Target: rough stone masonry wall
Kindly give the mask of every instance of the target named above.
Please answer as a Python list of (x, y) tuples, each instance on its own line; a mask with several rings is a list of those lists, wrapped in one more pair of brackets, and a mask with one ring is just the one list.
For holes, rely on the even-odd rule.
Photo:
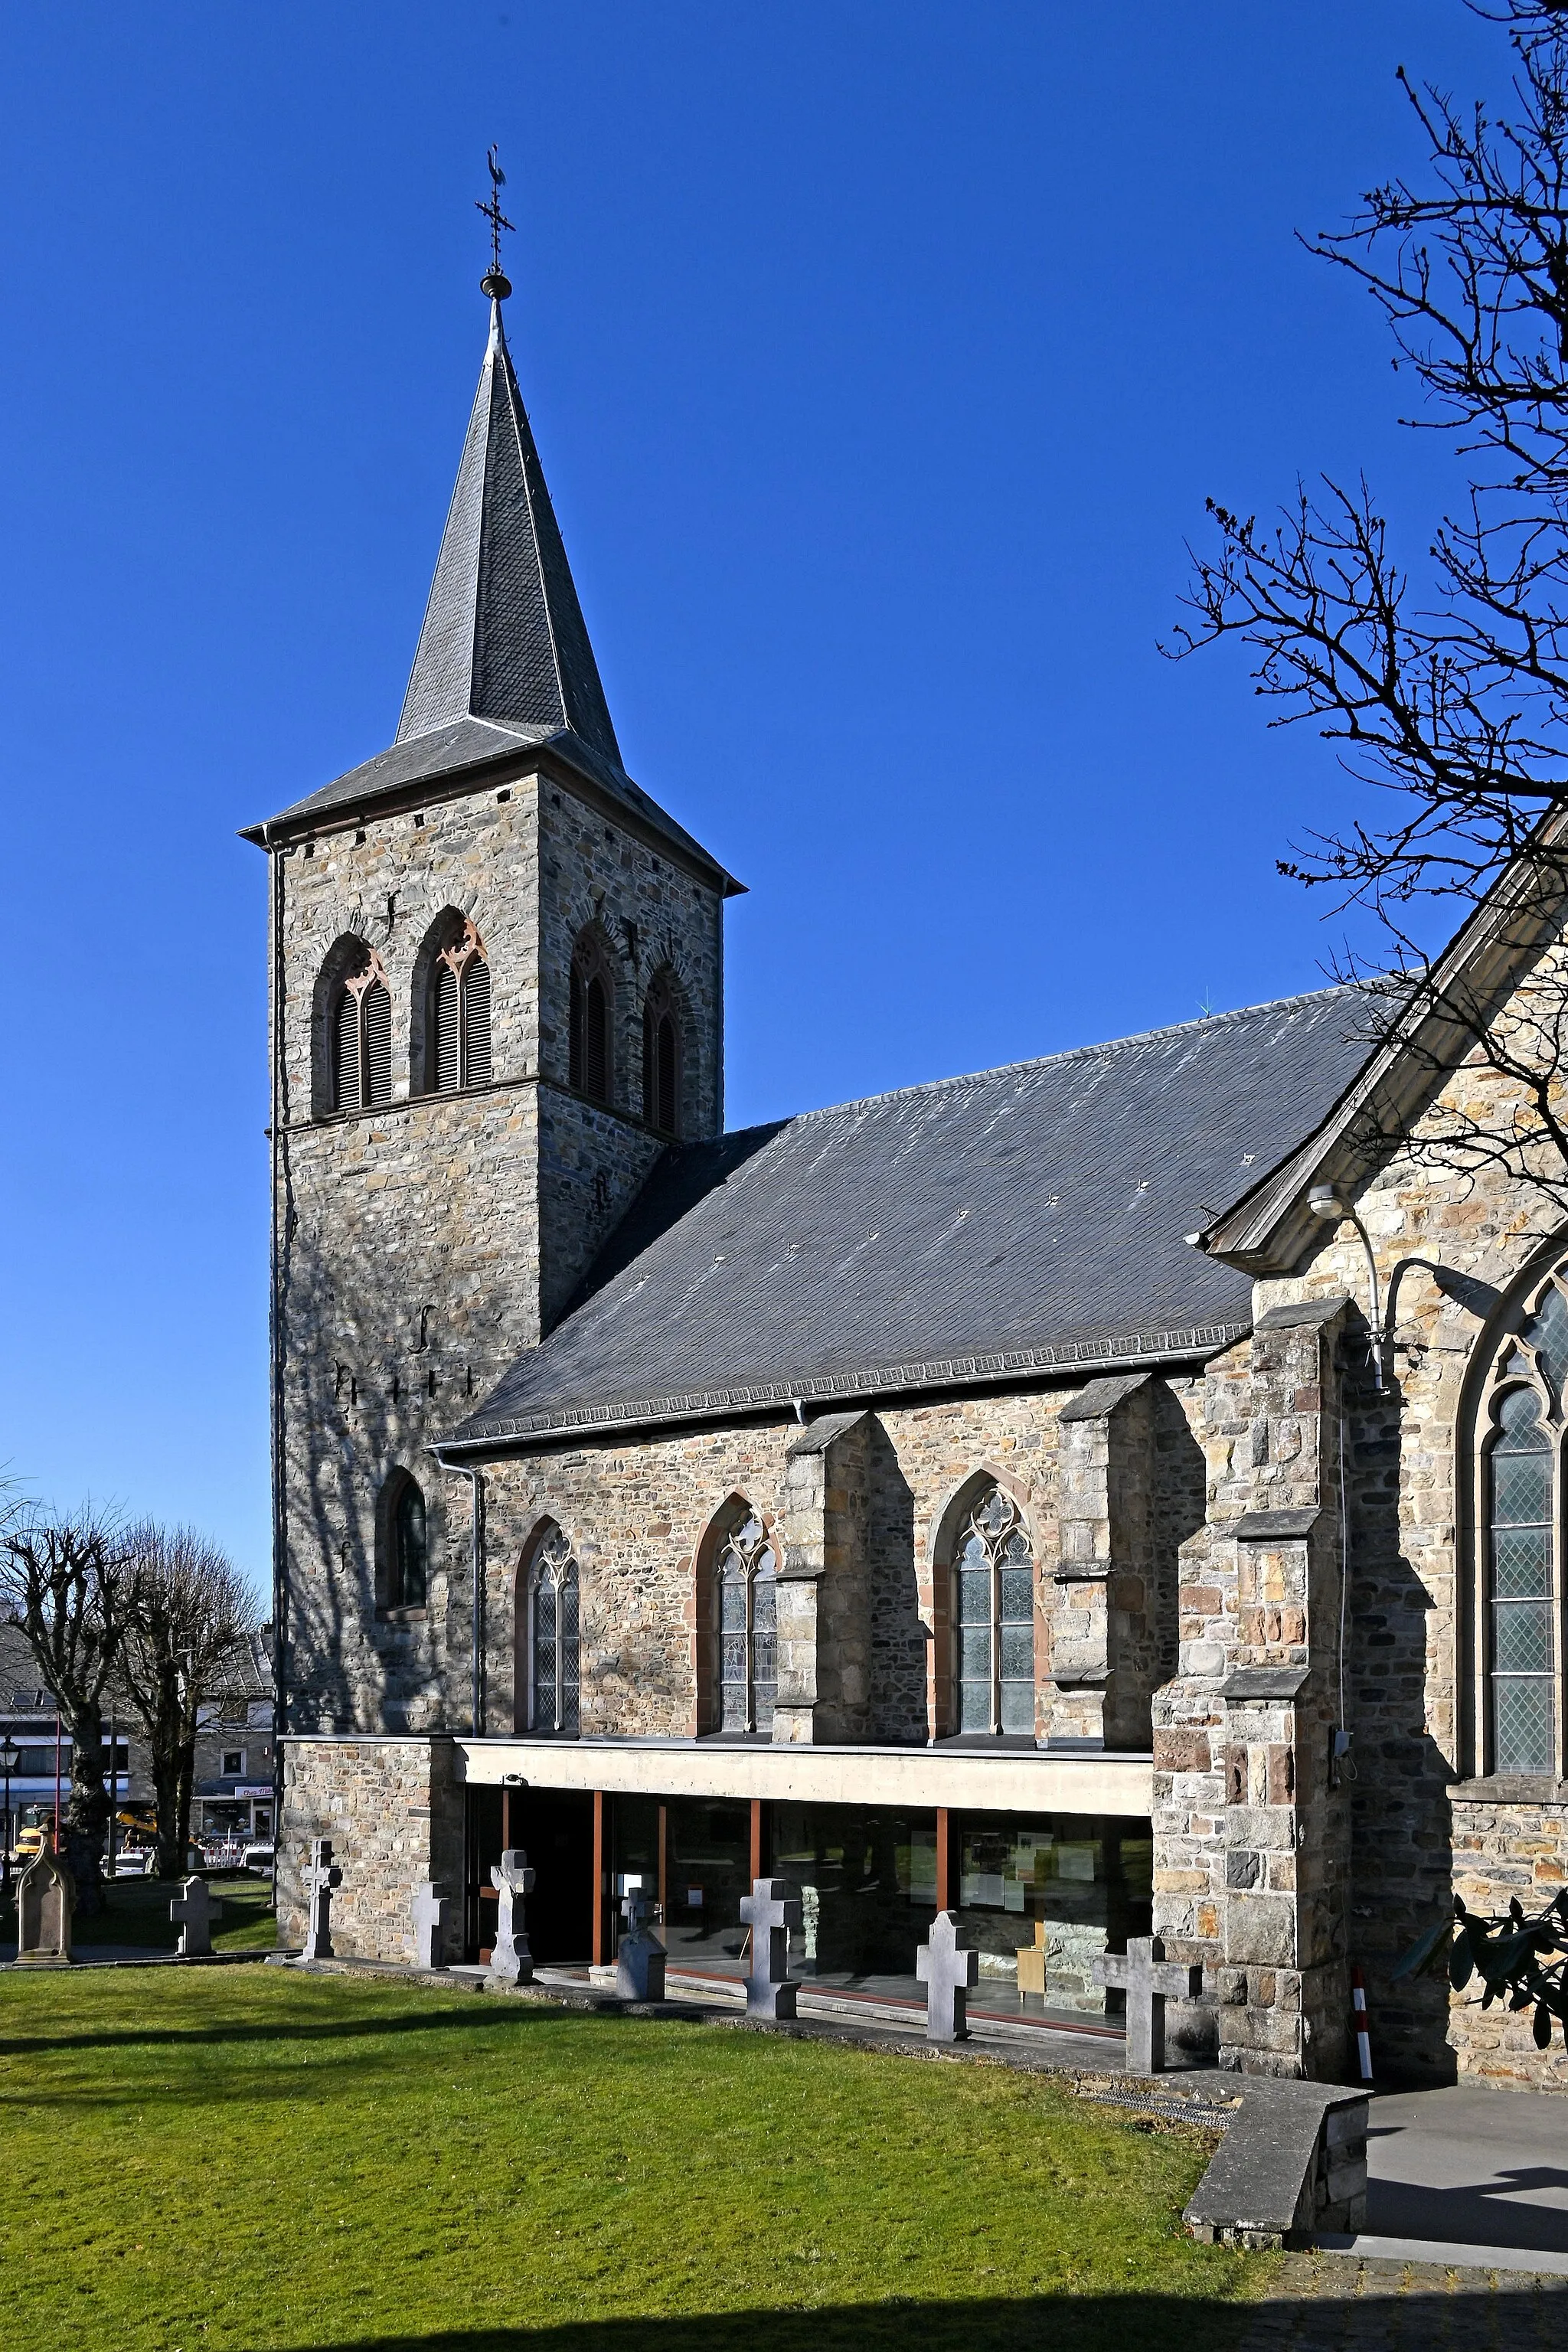
[[(791, 1450), (803, 1434), (792, 1419), (630, 1442), (608, 1437), (494, 1465), (487, 1472), (487, 1727), (495, 1733), (512, 1729), (519, 1570), (542, 1519), (553, 1518), (571, 1537), (580, 1566), (582, 1726), (590, 1734), (690, 1736), (697, 1727), (697, 1560), (717, 1514), (739, 1496), (784, 1543)], [(1048, 1686), (1058, 1608), (1058, 1416), (1070, 1389), (890, 1408), (868, 1416), (857, 1439), (856, 1479), (834, 1541), (862, 1527), (867, 1555), (861, 1589), (869, 1619), (869, 1681), (865, 1735), (877, 1741), (920, 1741), (946, 1727), (947, 1701), (937, 1670), (940, 1584), (934, 1559), (966, 1492), (986, 1476), (1001, 1476), (1023, 1508), (1035, 1552), (1038, 1604), (1036, 1649), (1041, 1737), (1050, 1722)], [(1155, 1445), (1160, 1526), (1173, 1529), (1192, 1500), (1191, 1437), (1184, 1447)], [(1168, 1384), (1167, 1396), (1196, 1402), (1196, 1381)], [(1150, 1570), (1174, 1591), (1174, 1556)], [(842, 1591), (853, 1592), (857, 1580), (840, 1560)], [(828, 1651), (821, 1662), (829, 1681), (838, 1664)], [(831, 1643), (834, 1602), (821, 1620)]]
[(451, 1898), (446, 1918), (444, 1958), (461, 1957), (464, 1845), (463, 1790), (455, 1775), (455, 1749), (449, 1741), (418, 1739), (313, 1742), (295, 1739), (285, 1747), (283, 1807), (278, 1846), (279, 1943), (283, 1949), (302, 1944), (309, 1905), (301, 1881), (314, 1839), (330, 1838), (344, 1878), (331, 1905), (332, 1943), (340, 1957), (414, 1959), (412, 1906), (416, 1887), (429, 1880)]
[[(520, 1351), (534, 1345), (644, 1181), (662, 1146), (638, 1118), (591, 1104), (566, 1087), (562, 1004), (574, 926), (597, 908), (632, 940), (689, 922), (688, 981), (700, 1034), (692, 1060), (704, 1116), (718, 1113), (718, 902), (553, 785), (529, 779), (324, 835), (283, 857), (283, 1115), (279, 1168), (290, 1720), (296, 1727), (423, 1729), (466, 1719), (469, 1677), (468, 1611), (447, 1606), (466, 1582), (466, 1489), (435, 1471), (426, 1449), (481, 1401)], [(430, 944), (452, 912), (474, 920), (491, 971), (493, 1084), (458, 1096), (415, 1095)], [(320, 976), (345, 933), (381, 954), (393, 1000), (393, 1103), (365, 1113), (317, 1118), (331, 1002)], [(377, 1612), (377, 1561), (386, 1479), (400, 1466), (418, 1478), (429, 1512), (431, 1585), (424, 1612)]]
[[(1536, 1913), (1568, 1883), (1568, 1782), (1558, 1782), (1548, 1802), (1540, 1789), (1501, 1775), (1455, 1790), (1452, 1800), (1454, 1891), (1472, 1910), (1500, 1910), (1515, 1895), (1528, 1913)], [(1533, 2042), (1533, 2012), (1510, 2013), (1504, 2006), (1483, 2011), (1472, 1987), (1453, 2003), (1448, 2034), (1463, 2074), (1510, 2087), (1568, 2092), (1568, 2055), (1559, 2029), (1543, 2053)]]
[[(1353, 1749), (1352, 1881), (1346, 1891), (1350, 1954), (1367, 1969), (1377, 2066), (1393, 2080), (1441, 2081), (1458, 2070), (1560, 2087), (1562, 2073), (1467, 1992), (1451, 1998), (1440, 1974), (1392, 1983), (1392, 1965), (1459, 1889), (1477, 1908), (1504, 1907), (1524, 1874), (1541, 1900), (1556, 1886), (1568, 1838), (1568, 1803), (1547, 1783), (1529, 1805), (1451, 1803), (1480, 1765), (1465, 1696), (1475, 1636), (1470, 1532), (1461, 1517), (1468, 1492), (1467, 1381), (1490, 1353), (1493, 1309), (1518, 1286), (1554, 1220), (1547, 1203), (1496, 1169), (1461, 1176), (1432, 1158), (1427, 1142), (1444, 1114), (1440, 1108), (1357, 1195), (1385, 1290), (1396, 1262), (1416, 1254), (1444, 1268), (1441, 1279), (1414, 1267), (1400, 1281), (1390, 1398), (1377, 1400), (1363, 1369), (1351, 1402), (1349, 1475), (1352, 1550), (1347, 1675)], [(1294, 1276), (1258, 1285), (1258, 1307), (1342, 1292), (1366, 1305), (1368, 1275), (1360, 1242), (1348, 1224), (1331, 1234)], [(1509, 1107), (1500, 1081), (1469, 1067), (1452, 1079), (1444, 1097), (1494, 1129)]]

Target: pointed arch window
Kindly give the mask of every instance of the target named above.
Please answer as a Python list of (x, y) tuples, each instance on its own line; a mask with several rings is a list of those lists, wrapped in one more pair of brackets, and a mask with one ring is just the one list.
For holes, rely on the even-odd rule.
[(1563, 1463), (1565, 1385), (1568, 1381), (1568, 1267), (1565, 1264), (1547, 1282), (1521, 1328), (1502, 1343), (1483, 1421), (1481, 1478), (1483, 1574), (1478, 1645), (1479, 1696), (1484, 1727), (1484, 1769), (1493, 1772), (1557, 1777), (1563, 1770)]
[(580, 939), (573, 953), (570, 974), (569, 1043), (569, 1083), (580, 1092), (605, 1104), (612, 1099), (612, 1022), (613, 992), (607, 960), (601, 941), (591, 932)]
[(331, 1013), (331, 1105), (336, 1110), (350, 1111), (382, 1106), (391, 1101), (391, 999), (380, 957), (367, 949), (360, 961), (341, 982)]
[(657, 975), (645, 998), (643, 1015), (643, 1115), (647, 1124), (668, 1137), (678, 1137), (680, 1131), (681, 1056), (680, 1030), (672, 981), (667, 971)]
[(489, 1083), (492, 1072), (489, 970), (482, 944), (471, 920), (456, 931), (436, 958), (432, 968), (429, 1025), (426, 1050), (429, 1091), (448, 1092)]
[(723, 1541), (715, 1558), (712, 1621), (716, 1633), (720, 1731), (731, 1734), (772, 1732), (777, 1685), (776, 1555), (763, 1523), (748, 1509)]
[(958, 1532), (951, 1571), (954, 1643), (954, 1727), (960, 1734), (1033, 1736), (1035, 1729), (1034, 1576), (1031, 1545), (1016, 1505), (994, 1483), (983, 1490)]
[(377, 1515), (377, 1608), (383, 1612), (423, 1612), (427, 1604), (429, 1572), (428, 1538), (426, 1500), (419, 1484), (408, 1471), (395, 1469), (383, 1490)]
[(577, 1735), (580, 1725), (579, 1582), (577, 1563), (564, 1531), (554, 1526), (548, 1530), (535, 1551), (529, 1576), (530, 1728), (536, 1732)]

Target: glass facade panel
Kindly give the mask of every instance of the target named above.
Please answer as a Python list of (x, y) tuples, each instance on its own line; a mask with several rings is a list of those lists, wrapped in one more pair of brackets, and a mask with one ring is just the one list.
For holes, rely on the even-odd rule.
[(1096, 1953), (1124, 1948), (1127, 1937), (1151, 1933), (1152, 1843), (1149, 1824), (1112, 1818), (974, 1813), (956, 1818), (952, 1831), (953, 1896), (971, 1941), (982, 1957), (975, 2003), (1017, 1998), (1019, 1953), (1045, 1951), (1046, 1994), (1037, 2009), (1105, 2013), (1106, 1995), (1089, 1974)]
[(750, 1807), (746, 1802), (672, 1798), (667, 1803), (667, 1895), (663, 1938), (672, 1964), (709, 1961), (738, 1962), (745, 1948), (747, 1931), (740, 1920), (739, 1905), (750, 1886)]
[(916, 1950), (928, 1936), (935, 1907), (935, 1814), (929, 1811), (905, 1814), (850, 1806), (780, 1803), (769, 1806), (773, 1872), (797, 1884), (802, 1890), (803, 1926), (791, 1938), (791, 1971), (805, 1977), (913, 1978)]

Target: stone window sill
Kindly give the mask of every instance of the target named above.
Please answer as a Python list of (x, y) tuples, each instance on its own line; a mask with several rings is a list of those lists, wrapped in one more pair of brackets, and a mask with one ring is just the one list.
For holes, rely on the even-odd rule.
[(1568, 1804), (1568, 1781), (1548, 1775), (1496, 1774), (1458, 1782), (1449, 1788), (1450, 1801), (1457, 1803), (1515, 1803), (1527, 1806)]
[(422, 1623), (427, 1621), (428, 1612), (426, 1607), (407, 1607), (380, 1608), (375, 1612), (377, 1622), (394, 1624), (408, 1624)]

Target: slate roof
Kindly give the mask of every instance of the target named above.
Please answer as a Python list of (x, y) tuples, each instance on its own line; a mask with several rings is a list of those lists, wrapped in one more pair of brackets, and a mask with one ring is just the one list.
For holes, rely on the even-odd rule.
[(457, 781), (489, 764), (543, 747), (634, 811), (647, 826), (735, 888), (710, 855), (626, 775), (579, 601), (504, 333), (500, 303), (492, 301), (489, 336), (396, 736), (393, 745), (247, 835), (295, 827), (408, 789)]
[(1250, 1280), (1184, 1240), (1242, 1194), (1333, 1108), (1368, 1058), (1371, 1007), (1364, 989), (1340, 987), (999, 1069), (895, 1092), (667, 1151), (561, 1324), (517, 1363), (451, 1441), (458, 1445), (732, 1414), (748, 1409), (1202, 1357), (1250, 1328)]

